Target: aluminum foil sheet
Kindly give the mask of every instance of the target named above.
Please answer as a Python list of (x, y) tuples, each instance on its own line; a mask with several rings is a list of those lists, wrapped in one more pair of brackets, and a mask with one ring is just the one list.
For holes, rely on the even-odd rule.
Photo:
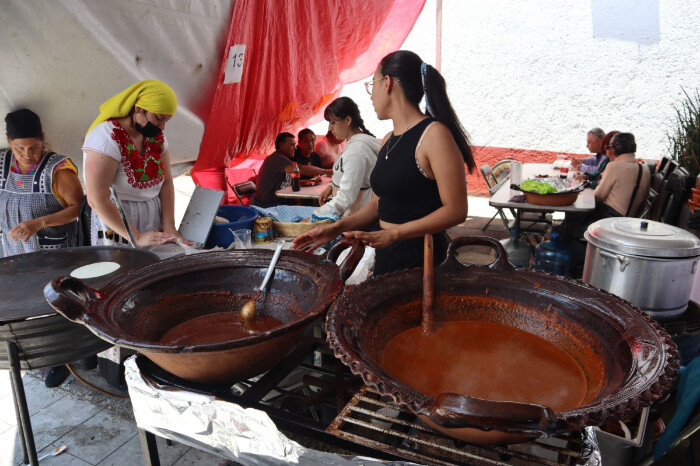
[(172, 387), (161, 385), (141, 374), (134, 356), (125, 361), (125, 375), (137, 425), (140, 428), (165, 438), (247, 465), (269, 465), (292, 464), (315, 465), (411, 465), (416, 463), (406, 462), (390, 462), (364, 457), (352, 457), (308, 449), (291, 440), (281, 433), (265, 412), (250, 408), (244, 408), (234, 403)]
[(586, 460), (584, 466), (602, 466), (601, 452), (596, 437), (595, 427), (587, 427), (581, 432), (582, 436), (582, 458)]

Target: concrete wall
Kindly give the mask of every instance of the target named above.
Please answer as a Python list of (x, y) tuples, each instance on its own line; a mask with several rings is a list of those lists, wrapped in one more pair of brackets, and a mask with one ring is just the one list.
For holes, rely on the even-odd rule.
[[(476, 145), (503, 149), (503, 159), (511, 152), (508, 148), (585, 154), (586, 131), (592, 127), (633, 132), (637, 138), (639, 157), (658, 158), (667, 153), (666, 133), (673, 114), (673, 106), (682, 96), (682, 87), (690, 91), (700, 87), (700, 56), (698, 34), (700, 23), (700, 5), (698, 1), (668, 0), (561, 0), (554, 2), (543, 0), (443, 0), (442, 71), (448, 84), (448, 92), (457, 112)], [(428, 0), (419, 20), (402, 48), (414, 50), (428, 63), (435, 63), (435, 0)], [(343, 92), (358, 102), (368, 128), (380, 137), (392, 129), (390, 122), (378, 122), (362, 84), (347, 85)], [(324, 133), (326, 125), (314, 125)], [(492, 160), (476, 160), (478, 165)]]

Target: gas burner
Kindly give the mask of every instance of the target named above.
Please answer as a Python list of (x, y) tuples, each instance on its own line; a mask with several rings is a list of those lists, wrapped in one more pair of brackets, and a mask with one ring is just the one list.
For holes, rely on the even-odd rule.
[(328, 428), (328, 432), (341, 438), (410, 460), (422, 463), (446, 465), (465, 464), (478, 466), (507, 465), (529, 466), (536, 465), (565, 465), (572, 466), (581, 462), (584, 456), (582, 452), (584, 444), (580, 431), (572, 433), (508, 446), (487, 446), (471, 444), (448, 437), (420, 423), (413, 414), (396, 406), (390, 399), (381, 396), (377, 391), (365, 386), (351, 400)]

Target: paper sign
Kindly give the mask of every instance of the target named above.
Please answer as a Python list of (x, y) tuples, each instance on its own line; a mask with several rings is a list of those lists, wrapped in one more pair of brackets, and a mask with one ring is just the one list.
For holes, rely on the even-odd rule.
[(238, 83), (241, 81), (246, 45), (244, 44), (235, 44), (230, 47), (227, 61), (225, 69), (225, 73), (224, 84), (234, 83)]

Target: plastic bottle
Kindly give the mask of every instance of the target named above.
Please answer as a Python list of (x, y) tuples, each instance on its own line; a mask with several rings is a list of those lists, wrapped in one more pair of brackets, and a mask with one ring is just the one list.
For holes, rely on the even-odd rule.
[(292, 191), (296, 192), (301, 190), (300, 189), (300, 170), (298, 166), (297, 162), (293, 162), (293, 166), (292, 168), (291, 175)]
[(529, 267), (532, 254), (532, 248), (528, 243), (518, 239), (516, 229), (510, 229), (511, 237), (508, 239), (501, 241), (507, 253), (507, 257), (509, 261), (514, 267), (521, 268), (527, 268)]
[(535, 250), (535, 254), (534, 269), (565, 276), (571, 276), (572, 256), (570, 249), (564, 243), (560, 243), (559, 238), (559, 233), (553, 232), (551, 235), (551, 240), (539, 244)]

